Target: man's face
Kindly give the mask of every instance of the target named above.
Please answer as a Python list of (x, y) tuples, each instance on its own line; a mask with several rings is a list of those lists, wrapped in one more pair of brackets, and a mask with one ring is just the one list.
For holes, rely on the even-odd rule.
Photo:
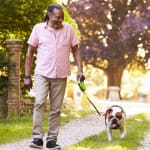
[(53, 13), (49, 13), (49, 20), (51, 24), (52, 27), (56, 29), (58, 29), (62, 28), (62, 23), (64, 19), (64, 15), (63, 11), (58, 9), (54, 9), (54, 12)]

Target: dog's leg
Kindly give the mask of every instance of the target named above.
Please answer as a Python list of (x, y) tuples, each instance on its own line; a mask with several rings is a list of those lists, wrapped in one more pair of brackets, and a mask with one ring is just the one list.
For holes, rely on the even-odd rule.
[(121, 128), (120, 129), (120, 133), (121, 131), (120, 138), (124, 138), (126, 135), (126, 130), (125, 126)]
[(111, 141), (112, 139), (112, 131), (108, 126), (107, 129), (108, 141)]

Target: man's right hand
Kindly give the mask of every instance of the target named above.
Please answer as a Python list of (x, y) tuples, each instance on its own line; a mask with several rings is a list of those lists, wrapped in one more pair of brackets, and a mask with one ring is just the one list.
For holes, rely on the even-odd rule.
[(29, 92), (32, 87), (32, 81), (31, 77), (25, 77), (24, 80), (24, 86)]

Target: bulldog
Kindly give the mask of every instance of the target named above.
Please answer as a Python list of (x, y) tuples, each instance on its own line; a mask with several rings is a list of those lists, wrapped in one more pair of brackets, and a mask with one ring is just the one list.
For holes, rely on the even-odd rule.
[(122, 107), (117, 105), (114, 105), (110, 107), (106, 110), (105, 115), (105, 123), (107, 132), (108, 140), (111, 141), (112, 139), (112, 130), (115, 129), (119, 129), (120, 131), (120, 138), (124, 138), (126, 134), (126, 130), (125, 121), (126, 116), (125, 112)]

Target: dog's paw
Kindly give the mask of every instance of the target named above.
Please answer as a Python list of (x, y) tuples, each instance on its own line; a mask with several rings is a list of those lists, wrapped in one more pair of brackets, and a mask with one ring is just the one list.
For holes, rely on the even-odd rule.
[(108, 137), (108, 141), (112, 141), (112, 137)]
[(126, 133), (122, 133), (120, 136), (121, 139), (125, 137)]

